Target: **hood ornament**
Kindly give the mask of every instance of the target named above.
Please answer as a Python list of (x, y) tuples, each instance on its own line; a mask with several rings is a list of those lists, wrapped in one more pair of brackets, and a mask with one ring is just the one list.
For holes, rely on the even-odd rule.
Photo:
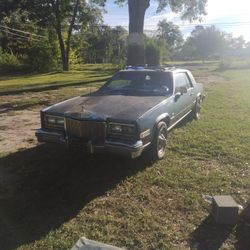
[(86, 112), (86, 110), (84, 105), (82, 105), (81, 112), (84, 113)]

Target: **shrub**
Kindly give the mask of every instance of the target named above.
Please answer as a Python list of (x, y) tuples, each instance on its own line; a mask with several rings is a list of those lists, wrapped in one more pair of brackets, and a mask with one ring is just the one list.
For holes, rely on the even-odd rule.
[(20, 69), (22, 65), (18, 57), (13, 53), (12, 52), (8, 53), (3, 53), (1, 49), (0, 52), (0, 70), (3, 72), (11, 72), (20, 70)]
[(58, 60), (57, 55), (54, 55), (53, 51), (49, 42), (45, 40), (42, 41), (38, 41), (34, 42), (30, 48), (26, 51), (26, 55), (24, 59), (24, 63), (27, 69), (31, 71), (43, 72), (50, 71), (56, 68), (58, 63)]
[(160, 65), (160, 61), (161, 57), (160, 48), (156, 45), (158, 44), (152, 43), (150, 43), (146, 45), (145, 52), (145, 61), (148, 66), (156, 66)]

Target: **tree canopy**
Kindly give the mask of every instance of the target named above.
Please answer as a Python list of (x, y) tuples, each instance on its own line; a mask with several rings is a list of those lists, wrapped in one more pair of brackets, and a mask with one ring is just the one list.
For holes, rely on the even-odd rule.
[[(226, 45), (225, 34), (218, 29), (213, 26), (209, 27), (197, 26), (196, 27), (192, 32), (190, 36), (187, 40), (184, 47), (185, 53), (186, 53), (203, 60), (207, 59), (209, 56), (213, 56), (221, 54), (222, 50), (224, 49)], [(188, 50), (189, 52), (187, 53)]]
[(114, 2), (118, 4), (122, 4), (129, 3), (129, 4), (134, 1), (140, 1), (142, 5), (143, 3), (147, 5), (147, 9), (150, 5), (150, 2), (158, 2), (158, 5), (157, 12), (160, 12), (167, 8), (169, 8), (172, 12), (179, 13), (181, 14), (181, 18), (184, 20), (190, 20), (190, 21), (198, 19), (203, 15), (207, 14), (206, 13), (205, 7), (206, 7), (207, 0), (197, 0), (193, 1), (187, 0), (131, 0), (133, 1), (125, 0), (115, 0)]
[(118, 4), (123, 4), (127, 3), (129, 11), (129, 26), (128, 49), (128, 59), (127, 61), (128, 65), (144, 65), (145, 61), (144, 52), (144, 44), (143, 35), (144, 21), (145, 13), (149, 6), (152, 1), (158, 2), (158, 6), (157, 11), (160, 12), (167, 8), (173, 12), (180, 13), (181, 19), (192, 21), (201, 18), (202, 15), (206, 14), (205, 8), (206, 6), (207, 0), (196, 0), (192, 1), (188, 0), (114, 0)]

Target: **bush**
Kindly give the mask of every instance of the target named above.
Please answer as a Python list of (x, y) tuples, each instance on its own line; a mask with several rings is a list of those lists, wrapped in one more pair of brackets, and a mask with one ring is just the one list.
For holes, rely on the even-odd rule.
[(150, 43), (146, 45), (145, 52), (145, 61), (148, 66), (156, 66), (160, 65), (160, 61), (161, 57), (160, 48), (154, 43)]
[(49, 42), (45, 40), (46, 41), (38, 41), (34, 42), (30, 48), (26, 51), (26, 55), (24, 59), (24, 63), (26, 67), (30, 71), (45, 72), (53, 70), (53, 69), (57, 68), (58, 60), (57, 55), (54, 55), (53, 51)]
[(8, 53), (3, 53), (0, 49), (0, 70), (3, 72), (10, 72), (17, 71), (21, 69), (22, 65), (18, 57), (13, 53), (12, 52)]

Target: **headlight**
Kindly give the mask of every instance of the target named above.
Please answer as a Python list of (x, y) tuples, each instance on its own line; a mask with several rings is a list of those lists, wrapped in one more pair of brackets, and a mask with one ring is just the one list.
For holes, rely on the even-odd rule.
[(56, 119), (53, 117), (48, 117), (47, 119), (47, 123), (52, 124), (56, 124)]
[(64, 118), (62, 117), (60, 117), (47, 115), (45, 117), (45, 123), (46, 127), (51, 128), (64, 128)]
[(114, 124), (110, 124), (109, 129), (110, 132), (113, 133), (122, 133), (122, 125)]
[(131, 124), (124, 124), (114, 123), (110, 123), (109, 126), (109, 133), (111, 134), (115, 134), (130, 135), (134, 135), (136, 133), (136, 129), (135, 125)]
[(59, 118), (57, 119), (56, 120), (56, 124), (63, 126), (64, 126), (64, 119), (63, 118)]

